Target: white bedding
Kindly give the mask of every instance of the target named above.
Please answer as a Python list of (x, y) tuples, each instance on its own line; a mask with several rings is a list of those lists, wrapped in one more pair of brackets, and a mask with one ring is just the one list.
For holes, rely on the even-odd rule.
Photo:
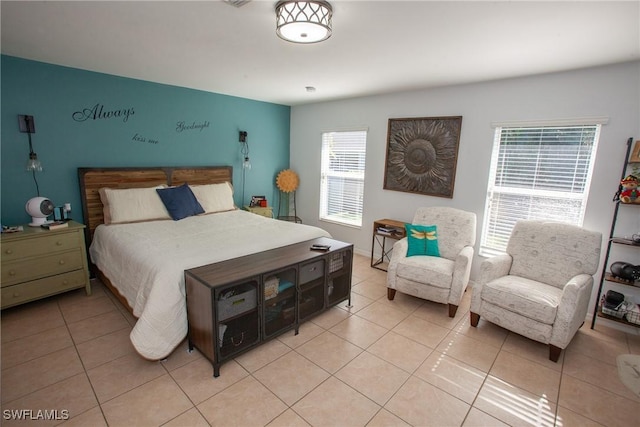
[(206, 215), (189, 217), (179, 221), (168, 220), (116, 225), (101, 225), (97, 227), (89, 251), (92, 260), (126, 299), (138, 320), (130, 335), (133, 345), (143, 357), (153, 360), (165, 358), (187, 335), (187, 322), (184, 283), (184, 270), (191, 268), (291, 244), (323, 236), (330, 237), (328, 233), (320, 228), (267, 218), (241, 210)]

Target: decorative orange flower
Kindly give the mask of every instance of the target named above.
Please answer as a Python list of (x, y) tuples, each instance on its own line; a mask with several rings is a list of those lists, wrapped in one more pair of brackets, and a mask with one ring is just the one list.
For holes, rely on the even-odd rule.
[(276, 182), (278, 188), (282, 191), (287, 193), (292, 192), (296, 190), (299, 184), (299, 179), (298, 175), (292, 169), (287, 169), (280, 172), (277, 177)]

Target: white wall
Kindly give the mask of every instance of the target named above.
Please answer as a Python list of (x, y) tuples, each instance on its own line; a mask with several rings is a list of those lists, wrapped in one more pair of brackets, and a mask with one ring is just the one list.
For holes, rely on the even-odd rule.
[[(609, 123), (602, 128), (584, 224), (587, 228), (599, 231), (608, 236), (614, 206), (611, 200), (617, 188), (628, 137), (640, 138), (640, 62), (628, 63), (561, 73), (483, 83), (430, 89), (352, 99), (293, 107), (291, 113), (291, 167), (299, 173), (301, 182), (297, 195), (297, 213), (305, 223), (326, 228), (336, 239), (352, 242), (359, 253), (370, 254), (372, 238), (372, 222), (377, 219), (390, 218), (410, 222), (416, 209), (422, 206), (451, 206), (475, 212), (478, 218), (477, 254), (484, 213), (486, 191), (493, 138), (492, 122), (555, 119), (609, 116)], [(383, 190), (388, 118), (455, 116), (463, 116), (454, 193), (452, 199)], [(363, 226), (359, 229), (318, 221), (321, 132), (368, 127)], [(640, 214), (630, 225), (640, 232)], [(482, 258), (476, 256), (472, 276), (476, 273)]]

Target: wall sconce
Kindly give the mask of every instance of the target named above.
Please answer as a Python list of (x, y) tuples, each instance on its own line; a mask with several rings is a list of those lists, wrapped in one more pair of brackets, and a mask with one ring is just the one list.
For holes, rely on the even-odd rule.
[(243, 158), (242, 167), (242, 204), (244, 204), (245, 198), (245, 191), (246, 171), (251, 169), (251, 165), (249, 157), (249, 148), (247, 139), (248, 133), (245, 131), (239, 131), (239, 141), (241, 145), (241, 153)]
[(26, 165), (26, 171), (42, 171), (42, 165), (33, 149), (31, 134), (35, 132), (35, 125), (33, 116), (29, 115), (18, 115), (20, 132), (28, 134), (29, 150), (29, 159)]
[(29, 158), (26, 165), (26, 170), (32, 173), (38, 197), (40, 196), (39, 187), (36, 177), (36, 171), (39, 172), (43, 170), (42, 165), (33, 149), (31, 134), (35, 132), (35, 124), (33, 116), (29, 115), (18, 115), (19, 127), (20, 132), (28, 134), (29, 150)]
[(249, 157), (249, 148), (247, 138), (248, 133), (245, 131), (239, 131), (239, 142), (242, 144), (241, 149), (241, 153), (243, 156), (243, 161), (242, 165), (243, 169), (251, 169), (251, 163)]

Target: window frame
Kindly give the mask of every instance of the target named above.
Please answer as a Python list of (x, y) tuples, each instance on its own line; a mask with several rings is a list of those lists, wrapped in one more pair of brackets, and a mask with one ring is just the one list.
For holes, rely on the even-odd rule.
[[(511, 233), (513, 224), (523, 216), (529, 219), (539, 219), (560, 220), (551, 216), (545, 218), (544, 214), (531, 215), (536, 206), (534, 198), (547, 199), (551, 204), (552, 199), (576, 200), (580, 203), (578, 216), (572, 216), (572, 220), (566, 222), (582, 226), (588, 200), (598, 146), (602, 130), (602, 125), (608, 123), (608, 118), (586, 118), (587, 119), (526, 122), (496, 123), (492, 125), (495, 129), (485, 203), (483, 224), (481, 232), (479, 255), (484, 256), (492, 256), (505, 253), (508, 237)], [(519, 130), (525, 132), (539, 132), (541, 141), (545, 132), (574, 130), (580, 128), (593, 130), (593, 138), (584, 180), (580, 182), (582, 192), (555, 190), (538, 188), (514, 187), (507, 185), (496, 185), (497, 177), (516, 170), (525, 170), (527, 168), (517, 169), (502, 168), (498, 164), (501, 160), (501, 149), (503, 145), (503, 130)], [(497, 208), (491, 204), (502, 195), (512, 195), (530, 198), (525, 215), (502, 216), (498, 213), (494, 214)], [(539, 172), (545, 168), (537, 163), (533, 172), (525, 176), (535, 178), (541, 178), (545, 175)], [(543, 150), (544, 142), (538, 142), (538, 156)], [(580, 160), (579, 154), (580, 149), (573, 160), (576, 165)], [(503, 239), (502, 243), (495, 244), (501, 233)], [(575, 169), (573, 173), (573, 179), (581, 175)], [(558, 147), (569, 146), (574, 144), (565, 144)], [(559, 168), (553, 171), (563, 172)], [(528, 144), (519, 144), (524, 147)], [(500, 226), (501, 230), (496, 231)]]
[[(364, 196), (365, 176), (368, 128), (349, 128), (345, 129), (322, 131), (321, 136), (320, 183), (319, 214), (319, 220), (355, 228), (361, 228), (362, 226), (364, 211)], [(358, 183), (360, 191), (354, 193), (359, 201), (355, 205), (346, 203), (348, 207), (359, 207), (359, 212), (355, 212), (356, 217), (352, 220), (347, 219), (346, 215), (334, 214), (329, 213), (332, 203), (330, 190), (328, 187), (331, 176), (344, 182), (348, 181), (354, 181)], [(347, 170), (331, 170), (329, 162), (330, 152), (326, 152), (326, 144), (331, 143), (325, 138), (335, 134), (362, 134), (357, 136), (362, 140), (356, 141), (361, 145), (360, 150), (354, 150), (350, 152), (348, 149), (339, 151), (345, 156), (346, 161), (340, 164), (349, 168), (350, 164), (362, 166), (355, 172)], [(343, 201), (338, 200), (333, 206), (344, 204), (344, 193), (337, 198)]]

